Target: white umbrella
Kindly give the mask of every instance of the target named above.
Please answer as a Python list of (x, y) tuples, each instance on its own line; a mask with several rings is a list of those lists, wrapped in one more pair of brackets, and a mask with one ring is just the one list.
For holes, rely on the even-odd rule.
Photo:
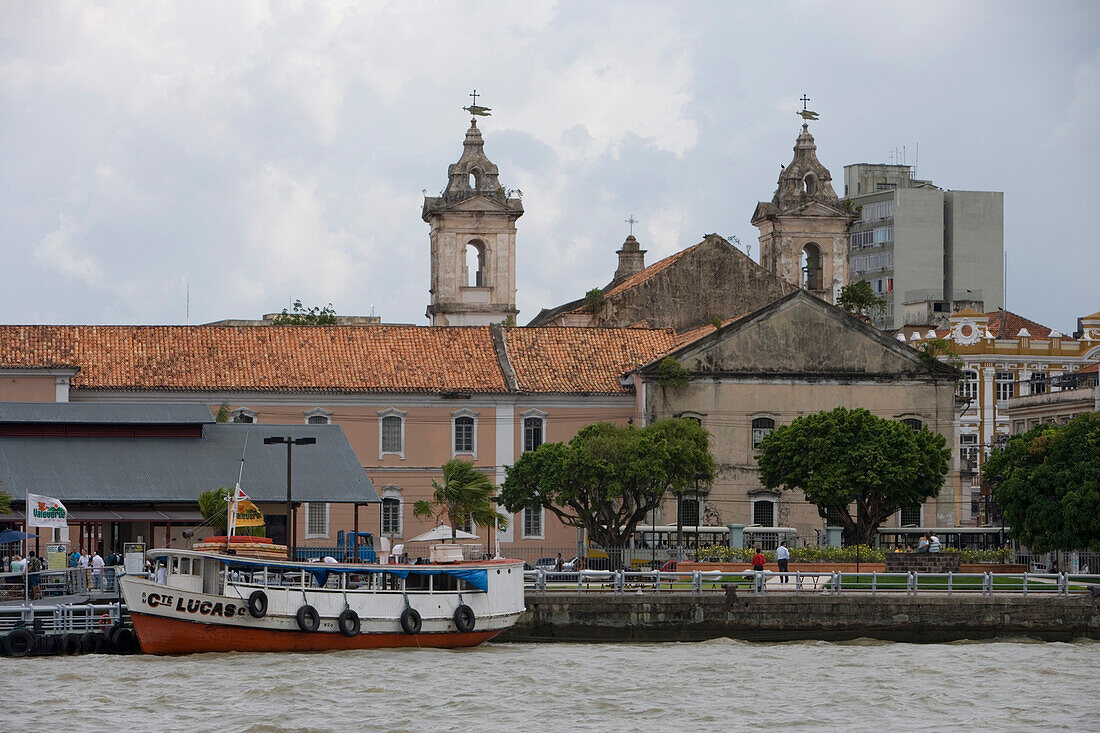
[[(408, 542), (440, 541), (452, 539), (452, 528), (444, 524), (440, 525), (429, 531), (407, 541)], [(455, 539), (478, 539), (477, 535), (461, 530), (457, 530), (454, 535)]]

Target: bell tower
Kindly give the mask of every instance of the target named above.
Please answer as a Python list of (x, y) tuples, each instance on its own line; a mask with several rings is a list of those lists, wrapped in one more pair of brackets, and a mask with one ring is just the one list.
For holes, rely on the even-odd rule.
[(764, 268), (794, 285), (806, 289), (830, 303), (835, 303), (848, 277), (847, 233), (854, 216), (839, 200), (831, 185), (831, 173), (817, 159), (815, 141), (805, 122), (796, 141), (792, 162), (781, 170), (776, 191), (771, 201), (759, 203), (750, 221), (760, 230), (760, 263)]
[(524, 213), (521, 200), (508, 194), (498, 181), (498, 168), (484, 154), (482, 136), (474, 118), (465, 136), (463, 152), (459, 160), (448, 167), (448, 185), (439, 197), (425, 197), (422, 212), (422, 219), (430, 225), (431, 275), (430, 303), (426, 312), (432, 326), (465, 326), (498, 323), (518, 314), (516, 306), (516, 285), (515, 222)]

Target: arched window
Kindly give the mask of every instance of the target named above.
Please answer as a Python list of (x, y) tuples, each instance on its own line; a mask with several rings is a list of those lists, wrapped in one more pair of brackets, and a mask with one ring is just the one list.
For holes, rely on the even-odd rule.
[(803, 285), (805, 289), (814, 290), (822, 290), (822, 261), (821, 250), (816, 243), (810, 242), (804, 246), (801, 257), (801, 267), (803, 274)]
[(751, 425), (752, 429), (752, 448), (756, 450), (765, 437), (773, 431), (775, 427), (775, 420), (769, 417), (753, 418)]
[(469, 185), (474, 190), (481, 190), (482, 173), (480, 169), (475, 167), (476, 168), (471, 169), (469, 176)]
[(920, 419), (912, 418), (906, 418), (899, 421), (903, 424), (906, 425), (915, 431), (919, 432), (922, 428), (922, 422)]
[(466, 244), (466, 252), (467, 284), (471, 287), (481, 287), (485, 286), (485, 246), (483, 242), (479, 240), (472, 240)]
[(525, 452), (534, 450), (541, 446), (545, 440), (544, 429), (545, 431), (545, 418), (541, 416), (536, 415), (523, 418), (523, 451)]
[(452, 413), (452, 424), (454, 455), (464, 454), (476, 456), (477, 448), (476, 437), (477, 413), (465, 408)]
[(317, 407), (305, 412), (306, 418), (306, 424), (331, 424), (331, 413), (332, 412), (319, 407)]
[(809, 195), (815, 195), (818, 189), (816, 176), (811, 172), (804, 177), (804, 192)]

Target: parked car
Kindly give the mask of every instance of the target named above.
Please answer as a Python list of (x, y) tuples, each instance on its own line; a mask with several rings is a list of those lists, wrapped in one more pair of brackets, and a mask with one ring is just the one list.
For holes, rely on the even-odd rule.
[(541, 570), (544, 572), (548, 573), (557, 571), (557, 558), (553, 557), (544, 557), (536, 560), (534, 565), (536, 569)]

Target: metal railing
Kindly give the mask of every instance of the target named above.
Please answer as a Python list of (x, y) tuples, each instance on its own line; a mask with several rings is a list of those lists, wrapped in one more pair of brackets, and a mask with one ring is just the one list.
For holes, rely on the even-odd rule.
[[(95, 592), (107, 594), (117, 593), (117, 577), (122, 574), (123, 567), (103, 567), (101, 574), (87, 568), (66, 568), (54, 570), (44, 570), (37, 573), (42, 598), (70, 595), (78, 595)], [(33, 599), (31, 576), (36, 574), (12, 573), (1, 573), (0, 578), (0, 602), (5, 601)]]
[(105, 632), (121, 621), (127, 621), (129, 617), (124, 607), (117, 603), (103, 604), (12, 605), (0, 607), (0, 636), (4, 635), (16, 627), (22, 625), (32, 629), (39, 634), (81, 633), (88, 632)]
[(832, 571), (821, 572), (725, 571), (654, 571), (640, 572), (587, 570), (579, 572), (545, 572), (541, 570), (524, 572), (525, 589), (540, 595), (553, 592), (588, 592), (621, 594), (630, 592), (679, 593), (688, 592), (694, 596), (708, 592), (724, 592), (730, 587), (755, 594), (815, 592), (832, 595), (859, 593), (871, 594), (892, 593), (912, 596), (924, 593), (947, 594), (978, 594), (989, 597), (995, 594), (1015, 594), (1025, 596), (1030, 594), (1068, 596), (1072, 592), (1088, 592), (1088, 585), (1074, 581), (1067, 573), (1046, 574), (948, 573), (863, 573)]

